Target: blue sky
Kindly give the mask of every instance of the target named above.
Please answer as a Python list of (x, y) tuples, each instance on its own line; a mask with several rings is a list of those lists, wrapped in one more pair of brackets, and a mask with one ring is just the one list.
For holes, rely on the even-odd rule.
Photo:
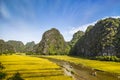
[(25, 43), (30, 41), (34, 41), (37, 43), (41, 41), (42, 35), (45, 31), (50, 29), (53, 28), (53, 27), (58, 29), (64, 37), (66, 41), (67, 41), (71, 40), (73, 33), (74, 33), (79, 30), (81, 30), (85, 31), (88, 25), (93, 24), (98, 20), (103, 18), (112, 16), (115, 17), (119, 17), (120, 15), (120, 0), (0, 0), (0, 39), (4, 39), (5, 41), (10, 40), (19, 40), (24, 42)]

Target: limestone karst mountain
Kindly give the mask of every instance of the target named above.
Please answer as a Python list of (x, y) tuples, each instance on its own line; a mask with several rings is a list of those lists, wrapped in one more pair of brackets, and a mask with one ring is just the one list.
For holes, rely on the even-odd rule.
[(84, 36), (78, 40), (78, 41), (73, 48), (71, 52), (73, 52), (71, 53), (75, 55), (88, 56), (92, 56), (111, 55), (109, 56), (114, 55), (120, 55), (119, 45), (120, 43), (120, 36), (119, 38), (120, 32), (120, 19), (118, 18), (119, 19), (113, 18), (105, 18), (107, 19), (100, 20), (93, 26), (87, 28), (90, 28), (86, 30), (88, 31), (86, 31)]
[(8, 40), (10, 41), (5, 42), (8, 44), (14, 47), (16, 53), (17, 52), (24, 52), (24, 49), (25, 47), (22, 41)]
[(37, 50), (36, 48), (36, 53), (40, 54), (51, 55), (67, 54), (68, 54), (69, 48), (69, 47), (65, 41), (62, 35), (57, 29), (53, 28), (47, 31), (43, 34), (42, 39), (38, 45)]
[(78, 31), (75, 33), (74, 34), (72, 39), (69, 43), (72, 48), (78, 40), (84, 35), (84, 32), (82, 31)]

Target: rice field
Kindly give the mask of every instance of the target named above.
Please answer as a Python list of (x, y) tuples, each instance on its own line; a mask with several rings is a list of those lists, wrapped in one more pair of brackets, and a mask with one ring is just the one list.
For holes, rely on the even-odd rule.
[(46, 56), (50, 58), (58, 59), (66, 61), (72, 62), (79, 65), (79, 64), (85, 66), (93, 68), (99, 70), (108, 72), (112, 73), (116, 73), (120, 75), (120, 62), (115, 62), (105, 61), (101, 61), (93, 60), (85, 59), (78, 57), (62, 56)]
[(65, 75), (64, 72), (61, 67), (60, 67), (54, 63), (49, 61), (50, 60), (34, 57), (25, 56), (19, 55), (3, 55), (1, 56), (0, 57), (0, 62), (4, 65), (5, 69), (3, 70), (6, 74), (7, 72), (7, 76), (5, 80), (9, 77), (11, 77), (14, 73), (18, 72), (20, 73), (22, 78), (25, 80), (72, 80), (72, 77)]

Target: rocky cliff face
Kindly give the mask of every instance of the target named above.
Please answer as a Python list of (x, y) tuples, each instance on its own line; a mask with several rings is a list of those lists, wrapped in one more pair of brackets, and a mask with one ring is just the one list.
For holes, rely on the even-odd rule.
[(69, 44), (70, 44), (71, 47), (73, 47), (78, 40), (84, 35), (84, 32), (83, 31), (79, 31), (74, 34), (72, 39)]
[(25, 46), (24, 46), (23, 42), (19, 41), (10, 40), (6, 43), (14, 47), (16, 53), (17, 52), (24, 52), (24, 50)]
[(38, 45), (36, 49), (36, 53), (48, 55), (52, 55), (63, 54), (67, 54), (69, 50), (69, 48), (65, 41), (64, 40), (63, 36), (62, 36), (58, 30), (54, 28), (52, 28), (52, 29), (47, 31), (43, 34), (42, 39)]
[(106, 18), (108, 19), (101, 20), (97, 22), (94, 26), (88, 27), (90, 29), (87, 29), (84, 36), (78, 40), (78, 41), (73, 48), (71, 52), (72, 52), (72, 54), (84, 56), (92, 56), (107, 55), (119, 55), (120, 53), (119, 49), (120, 49), (118, 45), (119, 45), (120, 41), (119, 42), (120, 38), (119, 36), (120, 34), (120, 30), (119, 32), (120, 26), (120, 19), (118, 18), (119, 19), (111, 18)]
[(35, 42), (33, 41), (31, 42), (27, 42), (25, 46), (25, 52), (33, 52), (33, 47), (35, 46)]
[[(117, 33), (115, 36), (115, 41), (114, 41), (116, 52), (116, 54), (119, 58), (120, 56), (120, 22), (119, 24), (119, 25)], [(120, 19), (118, 20), (120, 21)]]
[(8, 44), (3, 40), (0, 39), (0, 55), (3, 54), (10, 54), (15, 52), (14, 47)]

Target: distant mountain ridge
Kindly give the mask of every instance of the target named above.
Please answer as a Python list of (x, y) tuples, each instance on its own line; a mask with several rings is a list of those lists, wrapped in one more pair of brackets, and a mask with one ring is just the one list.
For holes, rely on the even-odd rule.
[(15, 52), (14, 47), (6, 43), (4, 40), (0, 39), (0, 55), (3, 54), (11, 54)]
[(8, 44), (14, 47), (16, 53), (17, 52), (24, 52), (24, 47), (25, 47), (22, 41), (8, 40), (10, 41), (5, 42)]
[[(35, 54), (48, 55), (61, 55), (65, 54), (76, 55), (87, 57), (104, 56), (116, 56), (120, 57), (120, 18), (108, 18), (100, 20), (94, 25), (89, 25), (86, 31), (85, 32), (81, 31), (76, 32), (73, 36), (72, 40), (69, 42), (65, 42), (65, 41), (61, 33), (55, 28), (53, 28), (47, 31), (43, 34), (42, 39), (38, 44), (36, 44), (33, 42), (29, 42), (25, 45), (20, 41), (15, 41), (11, 40), (6, 42), (2, 40), (0, 40), (0, 49), (1, 53), (12, 52), (31, 52)], [(10, 47), (11, 45), (11, 49)]]

